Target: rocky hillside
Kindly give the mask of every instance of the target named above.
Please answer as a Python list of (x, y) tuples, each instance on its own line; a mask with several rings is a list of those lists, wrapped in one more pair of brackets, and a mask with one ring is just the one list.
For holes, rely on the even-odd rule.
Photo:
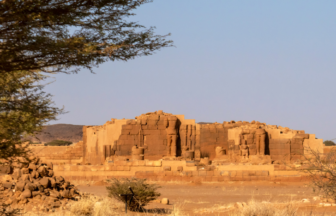
[(38, 138), (32, 138), (30, 139), (34, 142), (40, 142), (44, 143), (49, 142), (53, 140), (63, 140), (67, 141), (76, 142), (81, 141), (83, 136), (83, 132), (82, 131), (83, 125), (62, 124), (54, 124), (56, 125), (51, 125), (45, 126), (43, 130), (36, 137)]

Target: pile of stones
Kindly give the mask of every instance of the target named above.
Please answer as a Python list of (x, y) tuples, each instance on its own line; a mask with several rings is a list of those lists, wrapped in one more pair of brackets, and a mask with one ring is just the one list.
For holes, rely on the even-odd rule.
[(51, 162), (43, 163), (37, 159), (33, 162), (25, 164), (23, 163), (13, 169), (12, 174), (5, 175), (0, 185), (0, 192), (1, 202), (7, 205), (15, 206), (16, 205), (26, 206), (30, 204), (33, 206), (39, 206), (40, 210), (44, 210), (48, 211), (51, 209), (65, 206), (70, 200), (77, 200), (81, 197), (77, 188), (60, 176), (55, 176), (53, 170), (53, 165)]

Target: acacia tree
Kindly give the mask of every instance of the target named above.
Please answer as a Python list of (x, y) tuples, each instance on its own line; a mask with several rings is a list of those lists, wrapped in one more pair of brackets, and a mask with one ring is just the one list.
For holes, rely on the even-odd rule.
[(63, 110), (52, 106), (51, 96), (43, 91), (44, 84), (39, 84), (48, 78), (40, 73), (31, 73), (24, 71), (18, 71), (14, 73), (5, 73), (0, 75), (0, 154), (0, 158), (6, 160), (4, 161), (12, 162), (21, 157), (28, 158), (28, 149), (21, 145), (25, 140), (24, 135), (31, 134), (40, 130), (45, 123), (51, 120), (55, 120), (57, 115), (63, 112)]
[(129, 17), (135, 15), (131, 11), (146, 3), (151, 2), (150, 0), (5, 0), (0, 3), (0, 73), (20, 71), (67, 72), (76, 72), (81, 68), (93, 69), (91, 68), (109, 60), (119, 60), (126, 61), (138, 56), (149, 55), (163, 47), (171, 46), (172, 42), (164, 40), (166, 36), (154, 35), (152, 27), (147, 29), (143, 26), (135, 22), (129, 21)]
[(84, 68), (88, 69), (93, 73), (93, 68), (104, 62), (117, 60), (126, 61), (141, 56), (150, 55), (161, 48), (171, 46), (173, 42), (165, 39), (167, 35), (155, 35), (153, 27), (147, 28), (137, 23), (129, 20), (131, 16), (136, 15), (132, 11), (144, 4), (152, 1), (148, 0), (2, 0), (0, 4), (0, 101), (0, 158), (7, 158), (21, 154), (25, 151), (18, 151), (13, 144), (18, 142), (20, 137), (23, 133), (32, 133), (40, 129), (44, 123), (55, 118), (62, 110), (52, 107), (51, 96), (42, 91), (42, 86), (39, 82), (45, 79), (42, 73), (75, 73)]

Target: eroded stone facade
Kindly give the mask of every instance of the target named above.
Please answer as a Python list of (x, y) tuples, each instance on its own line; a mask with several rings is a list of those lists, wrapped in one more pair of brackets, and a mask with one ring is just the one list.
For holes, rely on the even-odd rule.
[(83, 129), (83, 164), (101, 164), (119, 159), (126, 160), (138, 159), (139, 160), (157, 160), (161, 159), (182, 160), (194, 160), (198, 161), (202, 158), (208, 158), (219, 163), (234, 162), (241, 162), (246, 163), (251, 162), (268, 164), (277, 161), (294, 161), (302, 159), (303, 155), (310, 153), (305, 149), (309, 148), (323, 152), (323, 139), (316, 139), (314, 134), (306, 134), (301, 130), (294, 130), (284, 127), (273, 125), (269, 125), (255, 121), (250, 122), (234, 121), (220, 123), (206, 124), (196, 124), (194, 119), (184, 119), (184, 115), (175, 115), (161, 111), (157, 111), (140, 115), (133, 119), (124, 119), (120, 120), (114, 119), (101, 126), (85, 126)]

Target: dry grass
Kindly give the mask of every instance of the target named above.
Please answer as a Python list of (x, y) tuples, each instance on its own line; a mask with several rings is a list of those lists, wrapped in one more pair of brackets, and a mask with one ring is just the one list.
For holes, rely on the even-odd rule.
[(92, 200), (88, 198), (85, 198), (77, 202), (72, 205), (70, 211), (73, 216), (89, 216), (93, 215), (95, 205), (93, 201), (94, 200)]
[(271, 203), (266, 201), (260, 202), (258, 202), (252, 199), (247, 205), (243, 205), (239, 207), (237, 207), (228, 215), (233, 216), (306, 216), (304, 215), (315, 216), (312, 212), (307, 214), (298, 212), (299, 207), (299, 203), (294, 201), (290, 201), (285, 203)]

